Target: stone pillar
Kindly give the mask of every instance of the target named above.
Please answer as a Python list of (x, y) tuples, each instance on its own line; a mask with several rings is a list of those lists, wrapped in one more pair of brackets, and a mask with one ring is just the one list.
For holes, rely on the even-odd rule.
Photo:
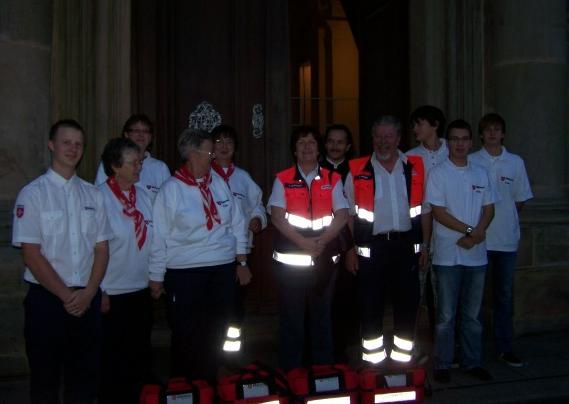
[(498, 0), (485, 2), (487, 61), (487, 111), (495, 111), (503, 115), (507, 123), (507, 146), (524, 158), (537, 202), (547, 200), (560, 200), (568, 197), (567, 178), (567, 113), (568, 109), (567, 90), (567, 0), (552, 0), (544, 2), (529, 0)]
[(24, 374), (27, 370), (22, 337), (23, 323), (22, 301), (26, 288), (22, 280), (22, 265), (20, 252), (10, 246), (12, 211), (16, 195), (23, 186), (44, 171), (50, 161), (46, 146), (50, 121), (50, 74), (52, 19), (52, 2), (32, 0), (1, 0), (0, 5), (0, 227), (0, 256), (3, 264), (0, 273), (0, 316), (3, 324), (0, 328), (0, 376)]

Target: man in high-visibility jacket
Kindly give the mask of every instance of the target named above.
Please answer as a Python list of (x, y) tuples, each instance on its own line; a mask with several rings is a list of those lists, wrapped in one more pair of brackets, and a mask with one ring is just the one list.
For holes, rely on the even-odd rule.
[(271, 215), (272, 222), (279, 232), (275, 233), (273, 258), (277, 264), (277, 279), (279, 290), (279, 355), (281, 368), (286, 371), (302, 366), (302, 357), (304, 340), (305, 310), (309, 315), (311, 364), (325, 364), (333, 362), (330, 310), (339, 253), (338, 233), (347, 222), (348, 206), (344, 193), (340, 175), (318, 166), (319, 143), (317, 130), (309, 127), (300, 127), (292, 134), (291, 149), (296, 161), (295, 165), (277, 174), (266, 209)]
[[(423, 201), (424, 172), (423, 159), (418, 156), (406, 156), (398, 150), (401, 137), (401, 123), (395, 116), (382, 116), (372, 124), (373, 155), (350, 160), (350, 173), (346, 180), (345, 189), (350, 205), (351, 218), (349, 222), (352, 227), (356, 246), (347, 256), (347, 267), (358, 277), (358, 296), (362, 343), (362, 361), (374, 365), (381, 363), (389, 357), (397, 363), (408, 364), (412, 361), (415, 322), (419, 296), (418, 259), (421, 249), (421, 205)], [(391, 293), (394, 318), (394, 328), (392, 345), (384, 341), (383, 320), (385, 296)]]

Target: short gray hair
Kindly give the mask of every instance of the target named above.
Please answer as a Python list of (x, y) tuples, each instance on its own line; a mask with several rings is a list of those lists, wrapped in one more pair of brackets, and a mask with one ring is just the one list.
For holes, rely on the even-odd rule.
[(187, 156), (190, 150), (195, 149), (193, 150), (199, 149), (202, 144), (205, 140), (209, 140), (213, 142), (213, 138), (211, 134), (203, 130), (190, 128), (186, 128), (180, 135), (177, 142), (177, 146), (178, 152), (183, 161), (187, 160)]
[(402, 126), (401, 121), (400, 119), (394, 116), (390, 115), (380, 115), (373, 123), (371, 129), (371, 134), (372, 136), (376, 128), (377, 127), (381, 125), (392, 125), (395, 129), (398, 135), (401, 135), (401, 130)]

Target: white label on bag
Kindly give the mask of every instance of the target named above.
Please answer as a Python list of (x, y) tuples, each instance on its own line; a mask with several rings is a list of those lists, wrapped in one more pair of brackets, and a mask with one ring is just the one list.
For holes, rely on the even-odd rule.
[(405, 374), (399, 374), (395, 375), (386, 375), (384, 376), (388, 387), (403, 387), (407, 385), (407, 378)]
[(167, 395), (167, 404), (193, 404), (193, 393), (181, 393), (183, 394), (179, 394)]
[(268, 396), (269, 394), (269, 390), (268, 386), (264, 383), (257, 383), (247, 384), (243, 385), (243, 398), (246, 399), (259, 397)]
[(315, 379), (315, 391), (318, 393), (322, 392), (337, 391), (340, 389), (339, 382), (339, 378), (336, 376), (332, 377), (331, 377)]

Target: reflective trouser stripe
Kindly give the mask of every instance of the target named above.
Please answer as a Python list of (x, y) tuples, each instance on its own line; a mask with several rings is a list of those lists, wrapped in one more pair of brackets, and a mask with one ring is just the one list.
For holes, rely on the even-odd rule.
[(394, 345), (399, 348), (406, 351), (412, 351), (414, 345), (412, 340), (409, 340), (401, 338), (396, 335), (394, 335)]
[(357, 205), (355, 205), (355, 209), (356, 213), (359, 218), (368, 222), (373, 223), (374, 219), (374, 215), (373, 211), (371, 211), (361, 208)]
[(379, 363), (384, 360), (387, 356), (386, 352), (383, 346), (383, 335), (380, 335), (379, 337), (367, 339), (362, 339), (362, 360), (375, 364)]
[(416, 254), (421, 252), (421, 244), (414, 244), (414, 253)]
[(403, 391), (405, 392), (382, 393), (378, 393), (374, 395), (374, 403), (383, 403), (406, 402), (414, 402), (417, 398), (416, 391)]
[(413, 341), (401, 338), (394, 334), (394, 349), (392, 350), (390, 355), (391, 359), (401, 362), (409, 362), (413, 356), (411, 355), (413, 348)]
[(410, 217), (411, 218), (415, 218), (415, 217), (420, 215), (421, 213), (421, 205), (413, 207), (411, 207), (409, 211)]
[(236, 352), (240, 351), (241, 345), (241, 341), (239, 340), (230, 340), (228, 339), (224, 341), (223, 350), (223, 351), (228, 352)]
[(356, 249), (356, 254), (365, 258), (370, 258), (371, 256), (371, 249), (368, 247), (363, 247), (357, 246)]
[(241, 328), (232, 325), (227, 327), (226, 338), (223, 347), (223, 351), (228, 352), (236, 352), (240, 351), (241, 343), (240, 336), (241, 338)]
[(381, 350), (377, 352), (375, 352), (367, 353), (369, 352), (362, 352), (362, 360), (375, 364), (379, 363), (386, 359), (387, 355), (384, 349)]

